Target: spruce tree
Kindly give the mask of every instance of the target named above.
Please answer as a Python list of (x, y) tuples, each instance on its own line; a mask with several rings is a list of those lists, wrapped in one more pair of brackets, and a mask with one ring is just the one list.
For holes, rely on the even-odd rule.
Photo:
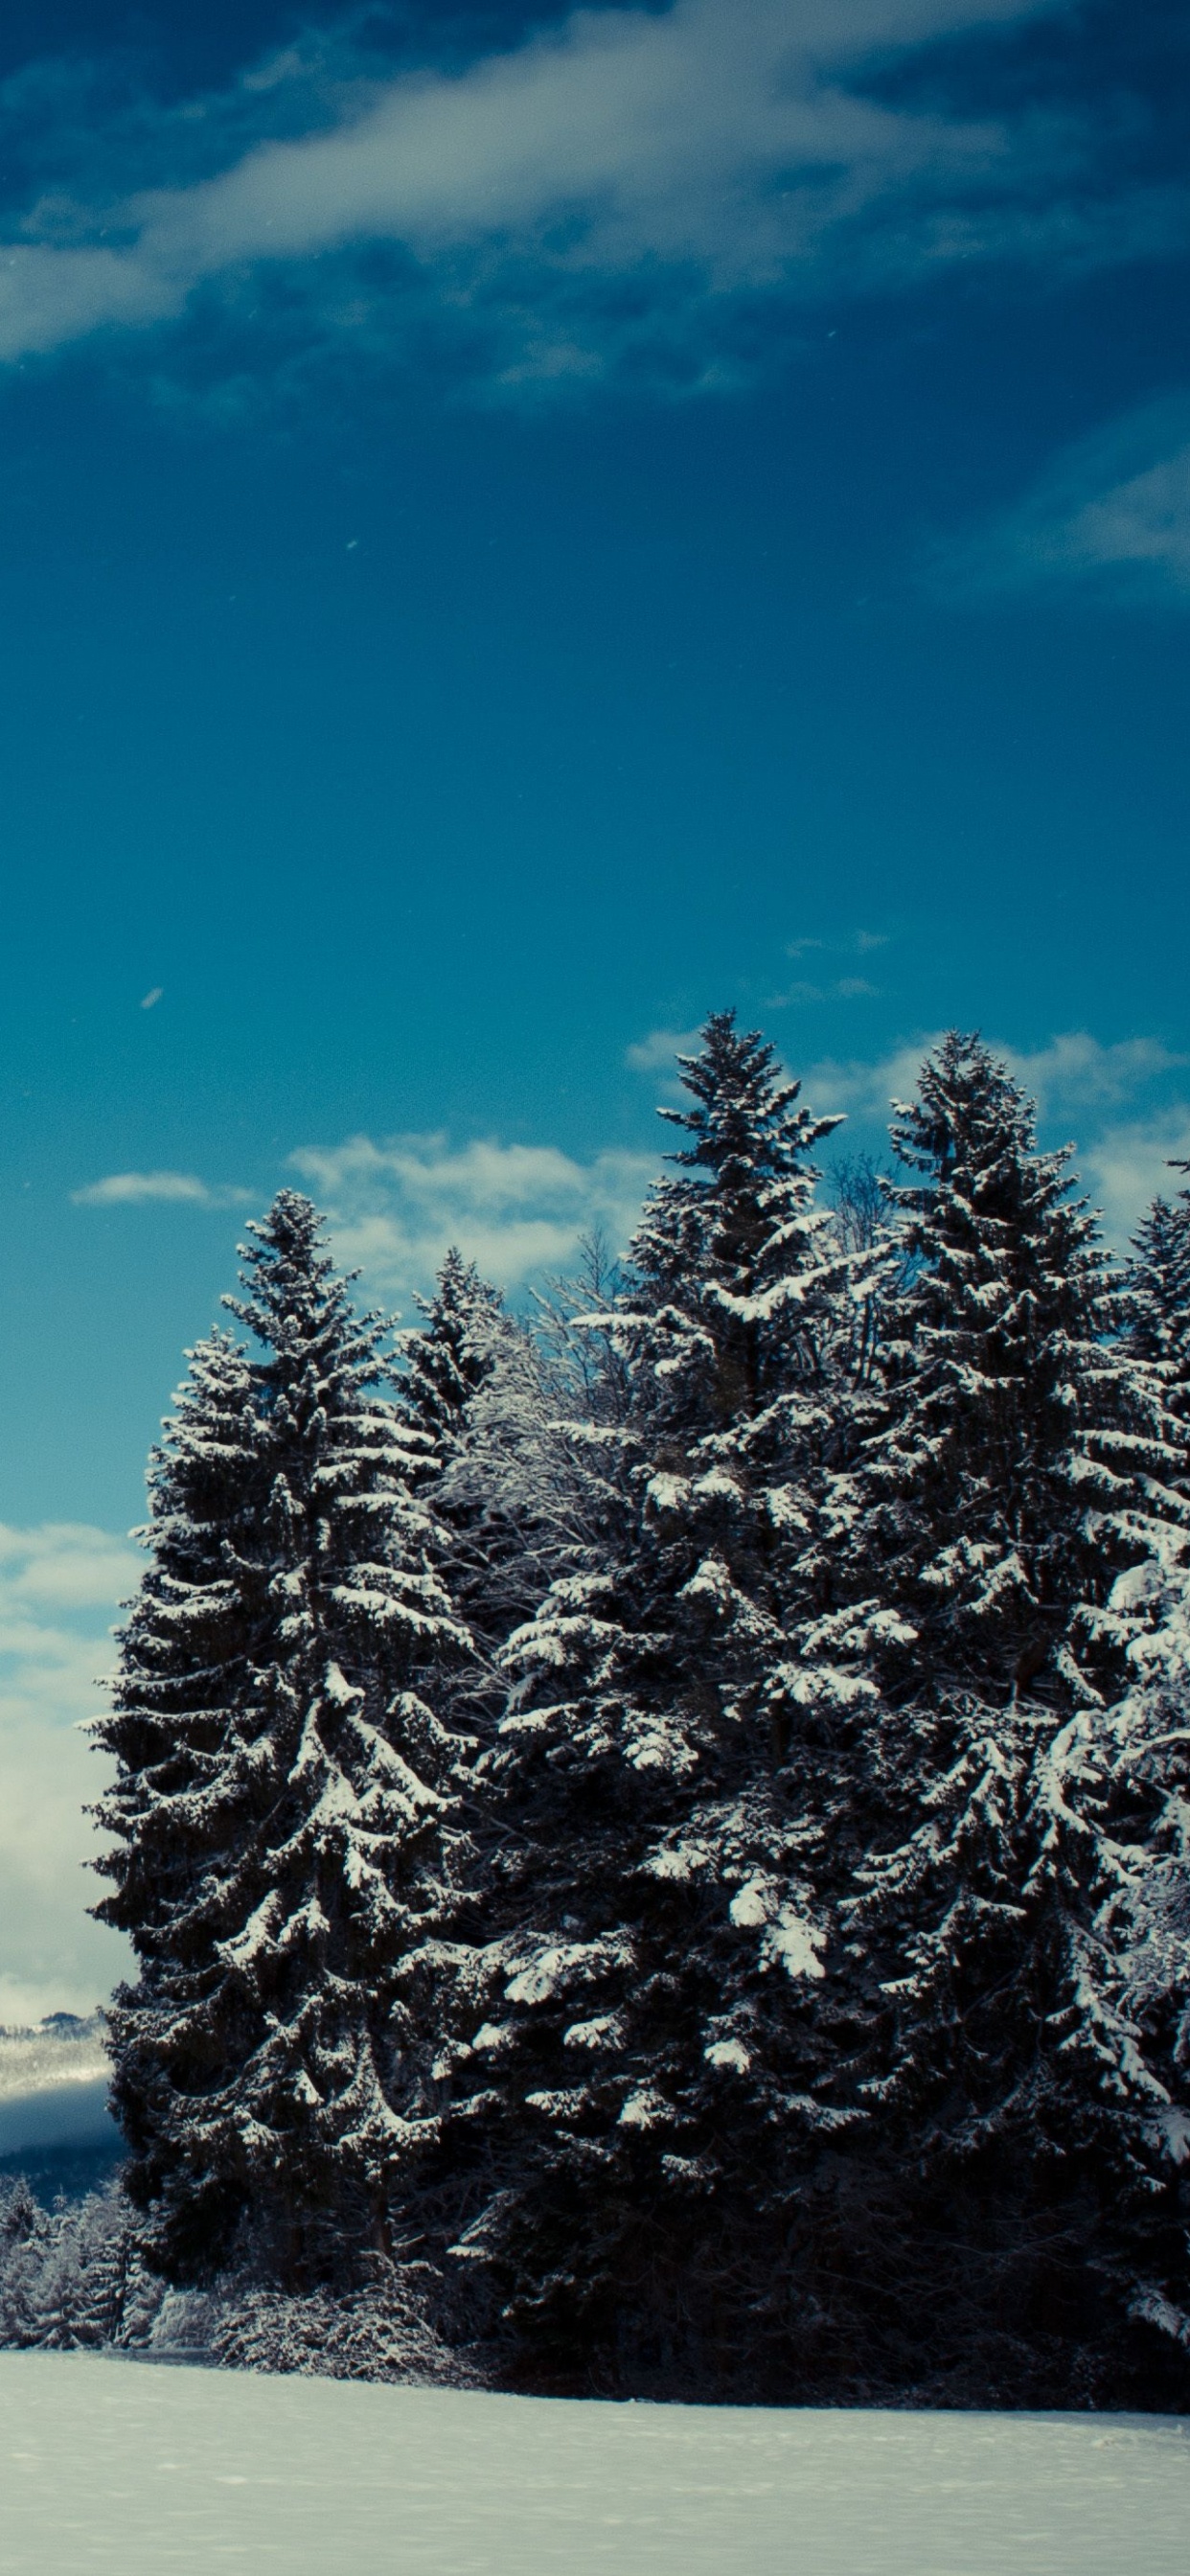
[[(1116, 1962), (1120, 2009), (1141, 2035), (1146, 2071), (1156, 2086), (1152, 2131), (1181, 2175), (1183, 2201), (1190, 2167), (1190, 1535), (1184, 1522), (1165, 1526), (1149, 1556), (1119, 1579), (1114, 1597), (1117, 1608), (1130, 1614), (1127, 1686), (1112, 1713), (1113, 1785), (1126, 1821), (1118, 1839), (1123, 1885), (1114, 1898), (1106, 1927)], [(1172, 1205), (1158, 1196), (1137, 1232), (1128, 1274), (1131, 1347), (1160, 1374), (1179, 1452), (1177, 1482), (1181, 1495), (1190, 1499), (1190, 1193), (1182, 1190)], [(1135, 2305), (1141, 2314), (1190, 2350), (1190, 2275), (1178, 2239), (1167, 2231), (1150, 2246), (1144, 2271), (1138, 2264)]]
[(477, 1650), (458, 1674), (461, 1705), (474, 1717), (492, 1697), (492, 1659), (525, 1609), (523, 1564), (525, 1532), (502, 1505), (501, 1457), (517, 1407), (517, 1378), (533, 1371), (524, 1331), (509, 1314), (503, 1298), (453, 1246), (447, 1253), (430, 1298), (415, 1298), (424, 1321), (399, 1337), (404, 1366), (399, 1388), (400, 1409), (434, 1448), (433, 1505), (445, 1538), (444, 1576)]
[(437, 1463), (429, 1493), (448, 1542), (443, 1572), (477, 1649), (456, 1677), (459, 1706), (467, 1721), (487, 1732), (507, 1687), (495, 1662), (513, 1630), (528, 1617), (554, 1574), (571, 1564), (584, 1539), (590, 1496), (585, 1452), (589, 1433), (618, 1418), (621, 1407), (620, 1367), (604, 1333), (573, 1328), (574, 1306), (601, 1300), (608, 1280), (604, 1247), (595, 1239), (583, 1246), (583, 1270), (576, 1280), (555, 1280), (537, 1297), (533, 1324), (510, 1312), (502, 1295), (454, 1250), (448, 1252), (430, 1299), (416, 1299), (425, 1321), (399, 1337), (405, 1367), (399, 1390), (402, 1410), (434, 1443)]
[(470, 1405), (491, 1376), (496, 1361), (496, 1346), (506, 1312), (500, 1292), (480, 1276), (474, 1263), (466, 1263), (456, 1247), (451, 1246), (437, 1275), (433, 1297), (415, 1299), (424, 1323), (400, 1336), (405, 1368), (401, 1389), (403, 1409), (435, 1445), (441, 1465), (465, 1422)]
[(707, 1023), (699, 1056), (679, 1060), (690, 1105), (662, 1113), (681, 1129), (677, 1174), (654, 1190), (633, 1247), (624, 1299), (586, 1320), (624, 1354), (629, 1400), (623, 1424), (586, 1424), (589, 1539), (506, 1651), (515, 1682), (497, 1746), (481, 1766), (489, 1809), (489, 1939), (472, 1966), (485, 2015), (458, 2067), (454, 2139), (475, 2135), (488, 2192), (457, 2250), (492, 2266), (537, 2384), (764, 2388), (755, 2316), (779, 2239), (791, 2133), (816, 2135), (821, 2047), (806, 2013), (830, 1937), (819, 1881), (840, 1788), (834, 1730), (858, 1688), (848, 1671), (801, 1673), (791, 1629), (823, 1580), (816, 1505), (841, 1437), (837, 1352), (852, 1345), (846, 1262), (814, 1200), (813, 1146), (837, 1122), (812, 1118), (763, 1040), (720, 1013)]
[[(870, 2348), (891, 2375), (920, 2373), (941, 2386), (1060, 2398), (1113, 2384), (1122, 2298), (1103, 2286), (1130, 2280), (1163, 2178), (1152, 2135), (1159, 2091), (1120, 1989), (1110, 1925), (1130, 1878), (1108, 1712), (1127, 1674), (1127, 1647), (1144, 1625), (1127, 1583), (1182, 1516), (1160, 1378), (1129, 1352), (1121, 1335), (1120, 1283), (1069, 1180), (1069, 1153), (1038, 1150), (1033, 1106), (980, 1040), (952, 1034), (925, 1063), (917, 1102), (899, 1110), (892, 1141), (910, 1177), (889, 1192), (901, 1223), (905, 1276), (885, 1315), (886, 1420), (835, 1493), (845, 1617), (880, 1688), (883, 1717), (872, 1733), (865, 1830), (874, 1845), (849, 1910), (870, 2036), (861, 2100), (871, 2108), (869, 2223), (853, 2231), (849, 2301), (867, 2316)], [(837, 1645), (838, 1613), (804, 1635), (806, 1652)]]
[(434, 2124), (417, 2082), (416, 1961), (449, 1907), (455, 1745), (431, 1707), (436, 1665), (465, 1642), (432, 1559), (441, 1541), (419, 1492), (433, 1453), (378, 1391), (386, 1366), (380, 1321), (356, 1317), (324, 1251), (317, 1211), (297, 1193), (282, 1191), (244, 1254), (243, 1295), (226, 1301), (260, 1346), (251, 1358), (221, 1335), (199, 1349), (150, 1473), (150, 1566), (123, 1633), (113, 1712), (97, 1733), (118, 1764), (115, 1787), (97, 1812), (117, 1841), (104, 1866), (115, 1886), (97, 1911), (131, 1936), (141, 1971), (111, 2009), (116, 2107), (133, 2149), (129, 2188), (152, 2217), (157, 2260), (180, 2275), (217, 2264), (242, 2220), (289, 2286), (342, 2272), (368, 2243), (384, 2249), (393, 2199)]
[[(242, 2201), (242, 2188), (216, 2166), (186, 2172), (187, 2093), (195, 2088), (177, 2052), (182, 1998), (204, 2004), (223, 1924), (220, 1894), (245, 1826), (235, 1713), (248, 1694), (260, 1610), (241, 1570), (266, 1498), (247, 1355), (226, 1332), (217, 1331), (188, 1354), (191, 1368), (149, 1464), (150, 1525), (140, 1535), (152, 1558), (123, 1632), (112, 1714), (94, 1729), (99, 1746), (117, 1759), (117, 1780), (96, 1812), (118, 1841), (97, 1867), (117, 1884), (95, 1912), (131, 1936), (142, 1965), (138, 1987), (119, 1990), (109, 2016), (116, 2055), (112, 2104), (130, 2146), (127, 2187), (144, 2208), (170, 2200), (169, 2246), (221, 2244)], [(196, 2030), (189, 2045), (197, 2069), (210, 2054), (217, 2069), (224, 2049), (215, 2012), (209, 2042)]]
[(1164, 1374), (1170, 1408), (1187, 1424), (1186, 1438), (1190, 1438), (1190, 1190), (1182, 1189), (1173, 1203), (1156, 1196), (1136, 1233), (1128, 1276), (1132, 1348), (1140, 1358), (1157, 1366)]

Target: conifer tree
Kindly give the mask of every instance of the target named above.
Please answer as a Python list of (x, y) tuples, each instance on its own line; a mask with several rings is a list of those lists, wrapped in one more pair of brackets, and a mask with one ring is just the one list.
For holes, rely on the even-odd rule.
[[(1072, 1200), (1068, 1154), (1038, 1151), (1032, 1105), (980, 1040), (951, 1034), (924, 1065), (917, 1102), (899, 1110), (893, 1144), (912, 1177), (890, 1191), (903, 1231), (906, 1274), (885, 1316), (888, 1417), (835, 1493), (851, 1636), (862, 1639), (886, 1714), (873, 1734), (866, 1831), (874, 1844), (850, 1915), (868, 1980), (871, 2050), (862, 2096), (876, 2114), (867, 2144), (880, 2229), (855, 2238), (852, 2276), (875, 2318), (882, 2284), (892, 2370), (1001, 2372), (1003, 2393), (1069, 2395), (1084, 2367), (1092, 2388), (1114, 2330), (1084, 2271), (1088, 2255), (1124, 2280), (1139, 2248), (1129, 2232), (1162, 2189), (1151, 2141), (1160, 2092), (1121, 1994), (1108, 1927), (1128, 1881), (1107, 1716), (1141, 1624), (1126, 1581), (1182, 1516), (1160, 1382), (1121, 1341), (1119, 1286), (1084, 1201)], [(925, 2181), (892, 2218), (877, 2186), (897, 2173)], [(802, 1641), (834, 1650), (838, 1613)]]
[(1173, 1203), (1156, 1196), (1136, 1233), (1128, 1276), (1132, 1348), (1142, 1360), (1155, 1364), (1164, 1372), (1170, 1409), (1190, 1425), (1190, 1190), (1182, 1189)]
[(431, 1299), (416, 1298), (424, 1321), (400, 1336), (404, 1370), (399, 1389), (401, 1410), (434, 1447), (433, 1505), (447, 1541), (443, 1572), (477, 1651), (458, 1675), (462, 1704), (473, 1716), (492, 1695), (492, 1659), (524, 1609), (524, 1530), (502, 1505), (500, 1455), (516, 1405), (517, 1379), (533, 1367), (525, 1335), (508, 1312), (503, 1298), (453, 1246), (446, 1254)]
[(749, 2308), (772, 2250), (788, 2129), (815, 2129), (813, 2046), (803, 2009), (828, 1937), (816, 1875), (838, 1781), (832, 1768), (831, 1715), (856, 1695), (852, 1675), (820, 1665), (808, 1678), (817, 1729), (790, 1724), (802, 1672), (792, 1662), (791, 1624), (822, 1580), (815, 1504), (840, 1440), (836, 1350), (851, 1343), (844, 1259), (814, 1199), (813, 1145), (837, 1122), (811, 1117), (764, 1042), (721, 1013), (707, 1023), (699, 1056), (679, 1059), (690, 1105), (664, 1114), (681, 1128), (677, 1175), (654, 1190), (632, 1249), (625, 1299), (587, 1320), (623, 1352), (630, 1394), (624, 1423), (586, 1425), (590, 1538), (506, 1651), (515, 1688), (485, 1772), (491, 1822), (488, 1941), (475, 1966), (487, 2012), (457, 2077), (463, 2094), (453, 2133), (477, 2132), (495, 2181), (458, 2250), (491, 2264), (542, 2378), (561, 2384), (672, 2384), (757, 2386)]
[[(1152, 2129), (1185, 2179), (1190, 2149), (1190, 1540), (1185, 1524), (1165, 1526), (1150, 1554), (1116, 1583), (1115, 1605), (1131, 1614), (1127, 1686), (1112, 1714), (1113, 1786), (1127, 1822), (1118, 1840), (1123, 1886), (1114, 1896), (1106, 1928), (1116, 1962), (1121, 2011), (1142, 2033), (1146, 2067), (1159, 2090)], [(1128, 1275), (1131, 1347), (1160, 1373), (1179, 1452), (1177, 1482), (1181, 1495), (1190, 1497), (1190, 1193), (1182, 1190), (1172, 1205), (1158, 1196), (1137, 1233)], [(1135, 2294), (1140, 2312), (1190, 2350), (1190, 2276), (1185, 2262), (1170, 2261), (1168, 2245), (1153, 2247), (1148, 2275)]]
[(434, 1444), (441, 1464), (466, 1419), (468, 1408), (491, 1376), (495, 1363), (497, 1342), (506, 1311), (499, 1291), (481, 1278), (474, 1263), (465, 1262), (457, 1247), (449, 1247), (436, 1279), (433, 1297), (414, 1299), (424, 1319), (422, 1325), (400, 1336), (405, 1367), (401, 1389), (402, 1407)]
[(430, 1490), (434, 1509), (448, 1537), (444, 1573), (477, 1650), (458, 1674), (458, 1700), (465, 1719), (487, 1731), (507, 1687), (495, 1661), (512, 1631), (528, 1617), (550, 1580), (581, 1549), (590, 1500), (584, 1461), (575, 1456), (575, 1439), (618, 1416), (619, 1365), (604, 1334), (575, 1331), (569, 1319), (575, 1305), (602, 1297), (608, 1269), (602, 1245), (594, 1239), (585, 1246), (581, 1279), (553, 1281), (537, 1299), (535, 1328), (509, 1310), (502, 1295), (454, 1250), (448, 1252), (430, 1299), (417, 1299), (425, 1322), (400, 1336), (405, 1366), (399, 1400), (412, 1422), (433, 1440), (438, 1461)]
[(221, 1335), (199, 1349), (150, 1474), (150, 1567), (123, 1633), (113, 1712), (97, 1733), (118, 1764), (116, 1784), (98, 1812), (117, 1840), (104, 1866), (115, 1886), (97, 1911), (132, 1937), (141, 1973), (118, 1993), (111, 2015), (116, 2103), (133, 2151), (129, 2188), (153, 2216), (158, 2261), (181, 2275), (219, 2262), (242, 2214), (291, 2287), (336, 2273), (369, 2241), (383, 2249), (393, 2196), (434, 2122), (407, 2070), (417, 2064), (411, 1967), (449, 1905), (453, 1743), (425, 1697), (439, 1660), (464, 1642), (433, 1561), (439, 1537), (418, 1491), (433, 1453), (377, 1390), (385, 1371), (381, 1323), (356, 1317), (323, 1249), (317, 1211), (295, 1192), (281, 1192), (244, 1255), (244, 1295), (225, 1301), (261, 1347), (252, 1359)]
[[(112, 2102), (131, 2149), (127, 2186), (143, 2205), (159, 2202), (184, 2163), (188, 2083), (170, 2048), (178, 2033), (178, 2004), (187, 1984), (205, 2001), (222, 1923), (222, 1886), (244, 1828), (243, 1758), (237, 1763), (235, 1712), (247, 1696), (260, 1611), (240, 1568), (267, 1500), (247, 1356), (225, 1331), (216, 1331), (189, 1354), (190, 1370), (149, 1464), (150, 1526), (142, 1534), (153, 1556), (123, 1632), (113, 1711), (94, 1731), (101, 1748), (117, 1757), (117, 1782), (97, 1811), (118, 1844), (98, 1865), (117, 1887), (96, 1909), (101, 1918), (130, 1933), (142, 1963), (139, 1988), (118, 1993), (111, 2015), (116, 2068)], [(218, 2244), (243, 2199), (241, 2189), (216, 2167), (188, 2174), (170, 2234)], [(216, 2068), (223, 2050), (216, 2019), (211, 2035)]]

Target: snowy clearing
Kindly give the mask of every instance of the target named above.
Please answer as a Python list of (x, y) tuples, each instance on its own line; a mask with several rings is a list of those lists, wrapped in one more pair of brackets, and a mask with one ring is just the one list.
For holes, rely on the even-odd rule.
[(727, 2409), (598, 2404), (224, 2374), (81, 2355), (0, 2353), (0, 2558), (8, 2576), (71, 2576), (93, 2570), (140, 2576), (276, 2565), (301, 2576), (347, 2567), (359, 2576), (722, 2576), (1118, 2576), (1134, 2565), (1150, 2576), (1183, 2576), (1190, 2516), (1190, 2425), (1164, 2418)]

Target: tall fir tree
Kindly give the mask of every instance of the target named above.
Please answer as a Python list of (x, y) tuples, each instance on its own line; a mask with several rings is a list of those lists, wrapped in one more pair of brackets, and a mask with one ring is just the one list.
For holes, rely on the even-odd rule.
[(465, 1642), (434, 1564), (439, 1537), (419, 1492), (434, 1454), (378, 1391), (386, 1369), (380, 1321), (356, 1316), (325, 1252), (315, 1208), (283, 1191), (244, 1255), (244, 1295), (225, 1301), (261, 1347), (252, 1359), (221, 1335), (199, 1349), (150, 1474), (150, 1567), (123, 1633), (113, 1708), (97, 1735), (117, 1763), (116, 1784), (97, 1812), (117, 1841), (104, 1867), (114, 1887), (97, 1911), (132, 1937), (141, 1973), (118, 1992), (111, 2014), (116, 2108), (132, 2147), (130, 2189), (151, 2216), (158, 2261), (181, 2275), (219, 2262), (243, 2219), (291, 2287), (343, 2272), (368, 2244), (384, 2250), (393, 2200), (435, 2125), (416, 2076), (416, 1962), (450, 1907), (456, 1745), (432, 1709), (435, 1667)]
[[(1121, 1334), (1120, 1282), (1069, 1179), (1069, 1153), (1038, 1150), (1033, 1106), (980, 1039), (951, 1034), (925, 1063), (917, 1102), (899, 1111), (893, 1143), (911, 1178), (892, 1189), (906, 1268), (886, 1314), (887, 1418), (836, 1490), (836, 1528), (848, 1631), (864, 1648), (885, 1714), (873, 1732), (866, 1832), (873, 1843), (850, 1912), (871, 2048), (859, 2098), (870, 2106), (871, 2222), (853, 2230), (848, 2291), (839, 2283), (839, 2313), (866, 2314), (871, 2351), (891, 2376), (1059, 2400), (1111, 2386), (1128, 2342), (1122, 2319), (1147, 2263), (1170, 2260), (1171, 2173), (1153, 2144), (1162, 2091), (1122, 1996), (1110, 1926), (1132, 1875), (1132, 1805), (1118, 1791), (1108, 1713), (1127, 1673), (1127, 1648), (1144, 1626), (1127, 1582), (1184, 1516), (1160, 1377), (1130, 1353)], [(836, 1651), (839, 1612), (804, 1633), (805, 1651)]]
[(707, 1022), (700, 1055), (679, 1060), (690, 1105), (664, 1114), (681, 1128), (677, 1175), (655, 1189), (633, 1246), (624, 1301), (587, 1319), (625, 1355), (627, 1420), (588, 1425), (590, 1535), (583, 1557), (556, 1580), (506, 1653), (515, 1687), (485, 1774), (490, 1819), (487, 1941), (472, 1969), (486, 2014), (459, 2066), (455, 2139), (476, 2133), (488, 2190), (458, 2250), (491, 2266), (539, 2384), (762, 2388), (755, 2314), (780, 2233), (790, 2130), (802, 2137), (838, 2120), (814, 2095), (822, 2048), (806, 2008), (829, 1936), (818, 1879), (840, 1792), (835, 1725), (868, 1684), (819, 1663), (806, 1681), (813, 1723), (791, 1723), (802, 1675), (792, 1664), (791, 1623), (822, 1584), (816, 1501), (847, 1429), (837, 1354), (853, 1349), (847, 1262), (814, 1198), (813, 1146), (837, 1122), (812, 1118), (761, 1038), (720, 1013)]
[[(1146, 2065), (1161, 2090), (1153, 2121), (1154, 2135), (1185, 2178), (1190, 2171), (1190, 1537), (1184, 1524), (1164, 1527), (1149, 1557), (1119, 1579), (1116, 1604), (1131, 1613), (1127, 1686), (1112, 1714), (1113, 1779), (1131, 1828), (1119, 1838), (1125, 1883), (1112, 1904), (1109, 1928), (1117, 1969), (1121, 2010), (1142, 2032)], [(1181, 1454), (1177, 1477), (1180, 1492), (1190, 1500), (1190, 1191), (1183, 1189), (1172, 1203), (1158, 1196), (1138, 1230), (1128, 1274), (1131, 1347), (1160, 1374)], [(1190, 2266), (1168, 2263), (1137, 2286), (1141, 2313), (1190, 2351)]]

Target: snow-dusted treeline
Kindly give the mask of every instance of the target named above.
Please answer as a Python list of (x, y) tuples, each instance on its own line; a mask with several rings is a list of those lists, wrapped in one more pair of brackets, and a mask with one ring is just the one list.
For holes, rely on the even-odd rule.
[(1154, 1207), (1127, 1273), (1111, 1264), (1061, 1155), (1038, 1150), (1032, 1105), (977, 1038), (948, 1037), (892, 1128), (897, 1178), (823, 1206), (813, 1156), (824, 1133), (762, 1039), (719, 1014), (686, 1060), (677, 1145), (622, 1267), (554, 1291), (528, 1323), (453, 1254), (415, 1328), (394, 1338), (352, 1310), (308, 1201), (282, 1192), (247, 1251), (240, 1325), (198, 1348), (150, 1472), (149, 1560), (100, 1741), (116, 1759), (105, 1918), (130, 1932), (140, 1967), (110, 2016), (139, 2259), (184, 2288), (252, 2278), (263, 2300), (417, 2302), (426, 2330), (525, 2386), (797, 2398), (907, 2392), (993, 2401), (1182, 2403), (1190, 2349), (1186, 2212), (1190, 1932), (1190, 1195)]

